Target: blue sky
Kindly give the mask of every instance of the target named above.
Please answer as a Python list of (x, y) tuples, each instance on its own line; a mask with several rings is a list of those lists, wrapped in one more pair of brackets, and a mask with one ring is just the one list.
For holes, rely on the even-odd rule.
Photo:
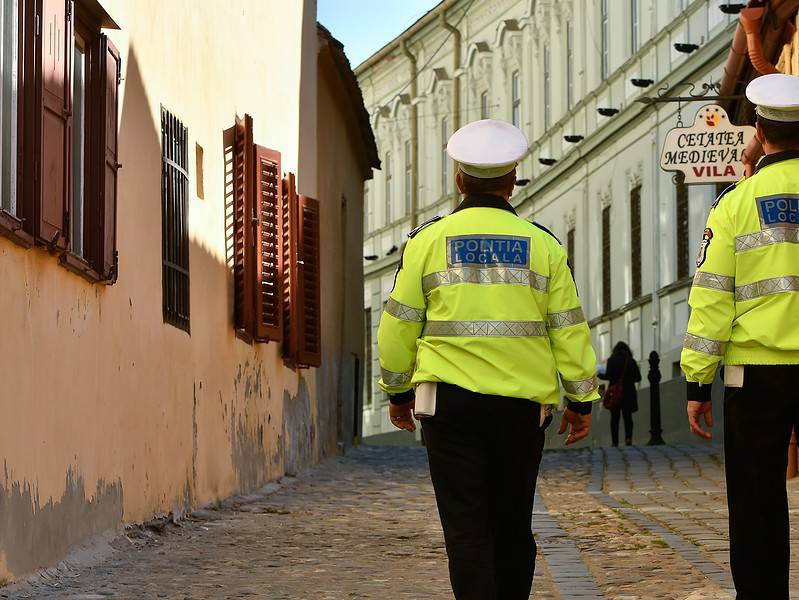
[(403, 31), (431, 8), (437, 4), (439, 0), (318, 0), (318, 21), (331, 31), (332, 35), (344, 44), (346, 54), (354, 68), (376, 51)]

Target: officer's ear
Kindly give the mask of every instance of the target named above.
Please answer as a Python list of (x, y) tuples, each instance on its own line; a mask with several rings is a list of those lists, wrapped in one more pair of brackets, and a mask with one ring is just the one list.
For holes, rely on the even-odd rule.
[(456, 184), (461, 194), (465, 194), (466, 193), (464, 189), (463, 178), (463, 172), (459, 169), (456, 175)]
[(762, 147), (765, 147), (765, 135), (761, 123), (759, 119), (757, 119), (755, 124), (756, 132), (755, 136), (758, 141)]

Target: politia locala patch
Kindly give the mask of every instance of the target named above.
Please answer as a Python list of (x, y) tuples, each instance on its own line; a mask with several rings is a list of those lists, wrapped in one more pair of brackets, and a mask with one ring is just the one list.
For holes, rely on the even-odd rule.
[(698, 268), (702, 266), (706, 260), (707, 256), (707, 251), (713, 237), (713, 233), (711, 228), (705, 228), (702, 241), (700, 244), (699, 251), (696, 260), (696, 267)]

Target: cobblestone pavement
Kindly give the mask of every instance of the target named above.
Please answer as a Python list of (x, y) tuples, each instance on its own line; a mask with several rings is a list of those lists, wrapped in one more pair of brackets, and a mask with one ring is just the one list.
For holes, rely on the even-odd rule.
[[(48, 572), (21, 587), (0, 589), (0, 598), (19, 600), (23, 598), (80, 600), (165, 598), (173, 600), (262, 599), (451, 599), (443, 544), (423, 448), (360, 448), (315, 468), (296, 479), (288, 479), (250, 496), (231, 499), (213, 510), (200, 510), (178, 525), (169, 524), (155, 531), (135, 529), (113, 543), (118, 550), (100, 565), (78, 571), (66, 569)], [(681, 600), (730, 600), (722, 458), (716, 445), (694, 445), (548, 452), (544, 457), (533, 522), (540, 550), (533, 599)], [(799, 487), (789, 483), (793, 520), (799, 507)], [(798, 522), (791, 531), (799, 549)], [(791, 579), (799, 591), (799, 572), (794, 571)]]

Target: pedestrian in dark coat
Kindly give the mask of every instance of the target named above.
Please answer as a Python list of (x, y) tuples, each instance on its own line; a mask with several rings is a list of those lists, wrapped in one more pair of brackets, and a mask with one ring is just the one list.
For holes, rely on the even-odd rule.
[(622, 415), (624, 419), (625, 437), (625, 442), (628, 446), (632, 444), (633, 424), (633, 414), (638, 410), (637, 391), (637, 385), (641, 380), (641, 374), (637, 363), (628, 345), (623, 342), (618, 342), (615, 346), (611, 355), (608, 359), (604, 375), (600, 373), (600, 378), (607, 380), (610, 385), (621, 383), (623, 391), (621, 407), (611, 410), (611, 433), (613, 446), (617, 447), (619, 443), (619, 422)]

